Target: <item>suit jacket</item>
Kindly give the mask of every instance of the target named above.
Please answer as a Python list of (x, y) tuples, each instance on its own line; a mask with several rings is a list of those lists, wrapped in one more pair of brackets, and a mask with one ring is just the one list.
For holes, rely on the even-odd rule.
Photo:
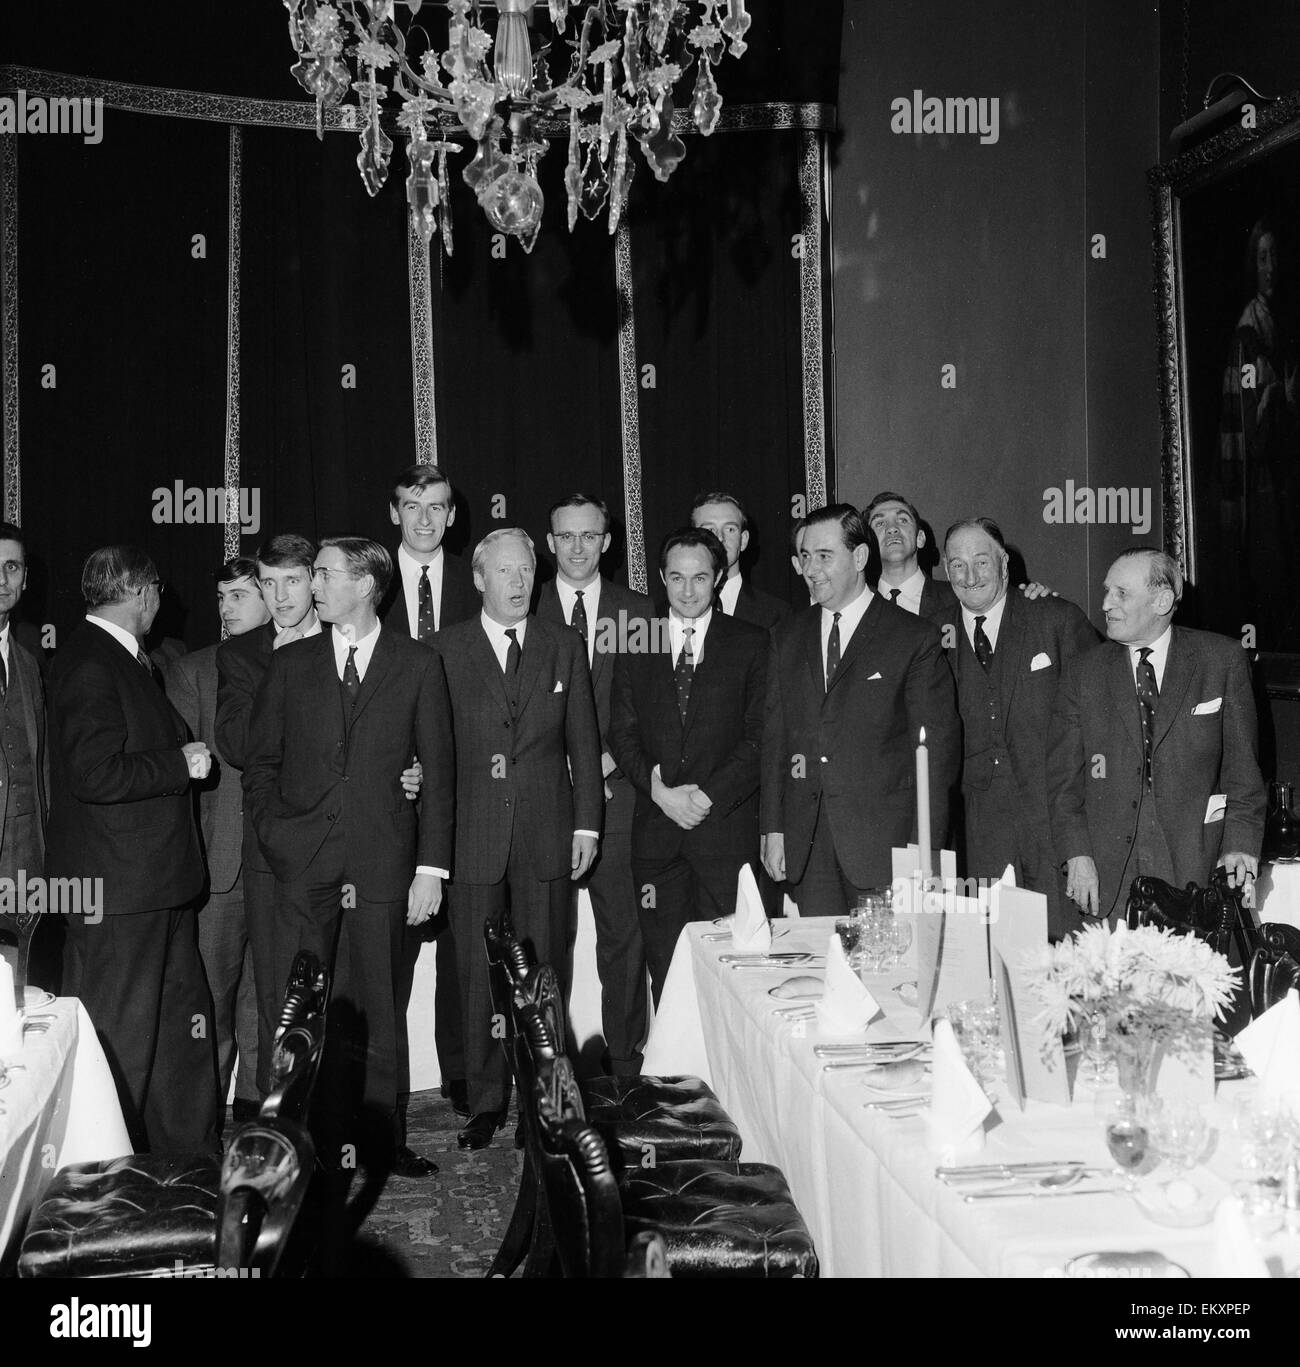
[(52, 764), (46, 865), (50, 877), (103, 877), (105, 915), (182, 907), (201, 892), (205, 874), (192, 810), (188, 764), (180, 747), (188, 741), (184, 722), (155, 679), (106, 631), (87, 621), (59, 648), (49, 674), (49, 740)]
[[(454, 757), (448, 701), (440, 657), (401, 633), (382, 628), (348, 721), (334, 654), (332, 629), (276, 650), (254, 703), (243, 781), (256, 835), (270, 868), (283, 883), (306, 874), (336, 821), (343, 826), (349, 880), (366, 901), (404, 900), (417, 865), (452, 868)], [(405, 798), (398, 777), (417, 754), (425, 770), (419, 810)]]
[[(11, 687), (11, 705), (14, 695), (22, 697), (23, 719), (37, 787), (37, 842), (43, 858), (45, 847), (45, 829), (49, 805), (50, 759), (47, 745), (45, 693), (39, 660), (18, 640), (12, 627), (9, 635), (9, 670), (11, 679), (17, 676), (18, 687), (16, 691)], [(0, 845), (2, 845), (10, 791), (8, 765), (0, 747)]]
[[(274, 654), (275, 624), (269, 622), (252, 631), (230, 638), (219, 645), (215, 656), (218, 681), (214, 731), (216, 747), (232, 767), (242, 770), (246, 764), (253, 703)], [(243, 814), (242, 861), (244, 866), (256, 872), (270, 873), (253, 827), (251, 807), (243, 800), (241, 780), (241, 805)]]
[(900, 610), (875, 595), (847, 645), (829, 691), (825, 689), (820, 637), (822, 608), (805, 608), (775, 629), (769, 663), (763, 745), (760, 832), (784, 834), (787, 877), (796, 882), (803, 876), (819, 811), (823, 802), (841, 867), (857, 887), (892, 882), (891, 848), (916, 839), (915, 749), (924, 726), (929, 752), (932, 839), (937, 849), (947, 839), (949, 792), (958, 775), (960, 734), (952, 677), (943, 655), (938, 627)]
[[(452, 554), (443, 547), (443, 572), (441, 590), (441, 603), (436, 614), (440, 629), (477, 616), (481, 609), (481, 598), (474, 585), (471, 567), (460, 557)], [(401, 574), (397, 564), (397, 554), (393, 551), (394, 571), (393, 580), (379, 610), (379, 616), (384, 625), (405, 635), (411, 635)]]
[[(589, 624), (589, 630), (596, 633), (596, 646), (591, 665), (591, 675), (602, 753), (614, 754), (610, 739), (612, 685), (619, 646), (632, 643), (633, 622), (640, 620), (649, 624), (655, 615), (651, 598), (602, 577), (597, 621)], [(612, 795), (605, 803), (603, 831), (605, 835), (630, 833), (636, 794), (621, 767), (604, 779)], [(542, 585), (535, 610), (538, 617), (562, 626), (566, 625), (555, 581)]]
[(942, 626), (948, 619), (951, 610), (959, 604), (954, 591), (946, 580), (936, 580), (927, 575), (922, 592), (920, 604), (919, 616)]
[(755, 587), (748, 576), (744, 576), (737, 600), (734, 616), (739, 620), (768, 629), (772, 628), (790, 616), (792, 610), (788, 603)]
[(242, 864), (243, 801), (242, 782), (238, 770), (227, 763), (214, 737), (218, 687), (217, 658), (218, 644), (176, 658), (165, 673), (166, 693), (185, 721), (191, 739), (206, 741), (213, 754), (213, 768), (207, 779), (198, 787), (199, 825), (211, 892), (228, 893), (238, 880)]
[[(1058, 858), (1091, 855), (1098, 870), (1101, 910), (1108, 915), (1122, 909), (1132, 877), (1149, 871), (1129, 866), (1142, 803), (1151, 800), (1172, 860), (1172, 882), (1206, 885), (1221, 855), (1234, 850), (1258, 855), (1263, 835), (1266, 795), (1258, 763), (1256, 711), (1246, 656), (1236, 639), (1174, 626), (1155, 715), (1151, 793), (1145, 790), (1139, 705), (1127, 647), (1106, 640), (1082, 656), (1061, 682), (1052, 723), (1047, 767), (1053, 831)], [(1215, 794), (1227, 796), (1221, 817), (1211, 820), (1210, 799)]]
[[(685, 723), (680, 716), (671, 650), (623, 655), (615, 665), (611, 739), (615, 756), (637, 791), (631, 850), (636, 858), (669, 860), (685, 848), (693, 852), (709, 851), (737, 865), (758, 858), (758, 798), (768, 644), (762, 629), (714, 610), (691, 687)], [(665, 785), (698, 784), (714, 804), (703, 822), (687, 833), (668, 817), (651, 798), (652, 772), (657, 764)], [(660, 640), (669, 639), (665, 621)]]
[(501, 666), (478, 617), (438, 631), (433, 643), (445, 665), (451, 701), (457, 755), (455, 880), (490, 885), (504, 878), (513, 840), (524, 841), (536, 879), (549, 881), (570, 874), (573, 831), (582, 829), (600, 832), (604, 801), (600, 759), (601, 747), (589, 669), (579, 636), (570, 629), (531, 615), (527, 624), (520, 662), (518, 709), (513, 719)]

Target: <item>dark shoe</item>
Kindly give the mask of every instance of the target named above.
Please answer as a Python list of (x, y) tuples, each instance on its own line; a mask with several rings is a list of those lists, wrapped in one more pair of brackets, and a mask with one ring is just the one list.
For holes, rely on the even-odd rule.
[(261, 1102), (257, 1100), (235, 1097), (232, 1103), (232, 1114), (234, 1122), (238, 1124), (257, 1119), (260, 1113)]
[(465, 1080), (443, 1081), (440, 1088), (440, 1093), (442, 1097), (450, 1100), (454, 1113), (464, 1119), (468, 1119), (471, 1113), (468, 1101), (467, 1084)]
[(404, 1143), (396, 1150), (391, 1173), (404, 1178), (425, 1178), (436, 1174), (439, 1170), (438, 1165), (431, 1160), (414, 1152)]
[(506, 1117), (505, 1112), (483, 1112), (471, 1116), (467, 1124), (460, 1132), (457, 1139), (458, 1147), (462, 1149), (476, 1150), (486, 1148), (491, 1144), (493, 1136), (505, 1123)]

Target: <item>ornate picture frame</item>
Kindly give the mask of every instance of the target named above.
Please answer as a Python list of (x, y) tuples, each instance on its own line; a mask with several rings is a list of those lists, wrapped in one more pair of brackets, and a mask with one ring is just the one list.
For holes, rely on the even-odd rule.
[(1273, 102), (1243, 105), (1239, 120), (1220, 133), (1148, 172), (1153, 204), (1162, 435), (1162, 505), (1165, 549), (1180, 563), (1188, 582), (1180, 621), (1235, 637), (1257, 652), (1267, 695), (1300, 700), (1300, 423), (1300, 91)]

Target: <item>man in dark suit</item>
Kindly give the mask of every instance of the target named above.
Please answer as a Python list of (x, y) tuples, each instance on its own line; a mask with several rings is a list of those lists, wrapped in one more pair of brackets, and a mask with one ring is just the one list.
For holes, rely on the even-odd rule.
[(164, 693), (141, 643), (158, 609), (162, 587), (151, 558), (133, 546), (111, 546), (92, 552), (83, 569), (81, 585), (87, 622), (59, 649), (50, 672), (51, 815), (48, 830), (47, 871), (52, 877), (103, 878), (103, 920), (91, 926), (84, 917), (67, 917), (64, 991), (82, 999), (106, 1049), (133, 1141), (142, 1151), (179, 1152), (216, 1147), (217, 1091), (211, 1035), (195, 1023), (212, 1021), (212, 1007), (198, 950), (194, 904), (203, 887), (204, 871), (189, 789), (209, 772), (210, 754), (204, 742), (187, 742), (184, 722)]
[(633, 638), (638, 621), (648, 626), (654, 615), (651, 600), (600, 575), (600, 562), (611, 541), (609, 510), (601, 500), (579, 493), (555, 504), (549, 512), (548, 545), (556, 560), (557, 578), (540, 589), (536, 615), (543, 620), (571, 625), (583, 638), (591, 671), (601, 741), (605, 799), (603, 831), (597, 859), (583, 883), (591, 897), (596, 933), (596, 959), (601, 988), (602, 1027), (611, 1071), (617, 1074), (638, 1075), (646, 1024), (645, 956), (637, 910), (638, 896), (630, 862), (634, 790), (613, 757), (610, 745), (611, 695), (615, 659)]
[[(208, 876), (207, 894), (199, 905), (198, 943), (215, 1012), (213, 1019), (220, 1101), (224, 1105), (238, 1053), (239, 1071), (233, 1107), (236, 1122), (256, 1116), (260, 1102), (256, 1079), (258, 1064), (257, 999), (242, 876), (243, 794), (240, 774), (224, 757), (215, 735), (218, 682), (216, 659), (218, 644), (179, 656), (165, 672), (167, 695), (184, 719), (191, 739), (205, 741), (214, 755), (213, 771), (198, 789), (200, 832)], [(233, 639), (265, 625), (271, 617), (258, 586), (256, 561), (236, 556), (216, 571), (218, 608), (225, 631)]]
[(472, 572), (484, 606), (478, 619), (444, 628), (434, 642), (445, 664), (452, 706), (457, 757), (455, 891), (450, 910), (456, 925), (471, 1119), (457, 1138), (461, 1148), (485, 1148), (505, 1119), (510, 1087), (499, 1032), (495, 1030), (483, 939), (484, 925), (501, 917), (507, 906), (520, 939), (530, 943), (537, 960), (553, 964), (567, 993), (566, 953), (574, 884), (585, 876), (596, 856), (603, 809), (599, 732), (588, 665), (580, 638), (571, 628), (529, 615), (536, 564), (532, 541), (521, 529), (505, 528), (491, 532), (475, 549)]
[(686, 529), (668, 537), (660, 553), (660, 573), (669, 602), (669, 617), (654, 624), (651, 650), (621, 656), (616, 663), (611, 738), (617, 760), (637, 791), (632, 838), (632, 869), (641, 894), (641, 926), (657, 1005), (679, 935), (687, 922), (724, 915), (734, 910), (739, 869), (758, 856), (758, 796), (768, 642), (761, 628), (715, 611), (714, 596), (726, 575), (726, 551), (709, 530)]
[(743, 574), (740, 561), (750, 542), (747, 516), (737, 497), (725, 492), (707, 492), (697, 496), (692, 505), (690, 520), (692, 527), (710, 530), (722, 543), (727, 554), (727, 577), (717, 597), (717, 606), (721, 612), (767, 629), (776, 625), (790, 615), (791, 609), (787, 603), (755, 587)]
[(841, 503), (809, 514), (801, 548), (807, 579), (818, 602), (776, 627), (768, 669), (760, 813), (764, 862), (773, 880), (789, 879), (803, 915), (842, 915), (859, 891), (892, 882), (891, 849), (917, 839), (915, 750), (923, 727), (929, 752), (932, 838), (937, 848), (946, 837), (949, 791), (958, 774), (960, 734), (951, 673), (943, 657), (939, 630), (930, 622), (896, 610), (869, 589), (865, 579), (872, 535), (857, 510)]
[[(44, 877), (45, 868), (45, 828), (48, 809), (49, 759), (46, 743), (45, 693), (38, 659), (20, 643), (13, 628), (17, 625), (11, 616), (21, 599), (27, 580), (25, 544), (21, 530), (10, 522), (0, 520), (0, 731), (0, 873), (0, 877), (16, 885), (22, 875), (29, 879)], [(14, 911), (25, 910), (13, 900)]]
[(1232, 886), (1253, 885), (1263, 833), (1266, 798), (1258, 763), (1256, 710), (1245, 653), (1237, 640), (1171, 625), (1184, 582), (1174, 559), (1154, 548), (1137, 548), (1118, 557), (1107, 573), (1103, 603), (1108, 640), (1088, 651), (1066, 675), (1057, 694), (1048, 755), (1049, 790), (1056, 854), (1068, 863), (1066, 894), (1088, 915), (1116, 919), (1124, 912), (1130, 881), (1139, 874), (1158, 877), (1181, 887), (1190, 881), (1205, 886), (1218, 865), (1226, 867)]
[(1018, 884), (1047, 897), (1049, 938), (1058, 941), (1082, 925), (1076, 910), (1066, 902), (1051, 833), (1046, 767), (1047, 737), (1060, 678), (1099, 638), (1079, 607), (1054, 595), (1030, 600), (1007, 589), (1009, 560), (1001, 530), (988, 518), (977, 518), (954, 524), (944, 538), (945, 567), (958, 601), (939, 622), (947, 655), (955, 678), (964, 739), (961, 791), (963, 799), (966, 876), (996, 881), (1010, 863), (1015, 869)]
[(915, 506), (901, 495), (883, 490), (875, 496), (863, 511), (863, 518), (875, 536), (879, 551), (878, 565), (879, 579), (873, 586), (876, 593), (915, 615), (940, 623), (948, 617), (956, 602), (952, 587), (948, 582), (934, 580), (920, 565), (919, 556), (927, 544), (927, 535)]
[[(443, 472), (434, 464), (414, 464), (396, 475), (390, 496), (390, 520), (401, 530), (393, 585), (380, 615), (387, 625), (428, 646), (438, 629), (476, 617), (480, 604), (469, 567), (443, 545), (447, 530), (456, 522), (455, 493)], [(423, 926), (406, 928), (399, 990), (401, 1005), (399, 1048), (399, 1112), (403, 1127), (409, 1090), (409, 1052), (405, 1021), (421, 944), (433, 939), (436, 971), (433, 1031), (442, 1081), (442, 1095), (450, 1098), (456, 1114), (468, 1118), (460, 997), (454, 936), (449, 910), (450, 894), (437, 917)]]
[[(282, 982), (298, 949), (309, 949), (332, 966), (342, 918), (348, 925), (346, 971), (336, 978), (331, 1024), (350, 1016), (358, 1026), (355, 1038), (345, 1042), (364, 1054), (363, 1106), (384, 1160), (392, 1161), (397, 1141), (397, 985), (404, 924), (419, 925), (436, 913), (451, 860), (453, 754), (449, 710), (440, 658), (403, 634), (380, 626), (377, 609), (392, 576), (392, 559), (383, 547), (362, 537), (325, 538), (317, 553), (312, 582), (317, 611), (331, 631), (275, 652), (254, 705), (244, 781), (257, 839), (276, 878), (281, 926), (275, 938)], [(405, 799), (397, 776), (410, 756), (418, 754), (426, 775), (418, 813)], [(326, 1162), (336, 1161), (326, 1145)]]

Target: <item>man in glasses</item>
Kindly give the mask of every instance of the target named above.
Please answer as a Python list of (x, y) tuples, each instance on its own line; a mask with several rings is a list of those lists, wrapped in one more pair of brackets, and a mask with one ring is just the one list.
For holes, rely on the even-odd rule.
[(591, 673), (600, 733), (605, 802), (603, 837), (596, 862), (583, 884), (590, 894), (595, 922), (597, 967), (601, 985), (602, 1025), (612, 1073), (634, 1075), (640, 1071), (640, 1048), (646, 1028), (645, 957), (638, 920), (636, 888), (632, 877), (630, 840), (635, 796), (631, 784), (615, 762), (609, 744), (614, 657), (625, 649), (639, 620), (647, 627), (654, 615), (652, 600), (601, 575), (601, 560), (611, 543), (609, 511), (601, 499), (579, 492), (551, 506), (547, 543), (556, 561), (556, 578), (541, 588), (537, 606), (538, 618), (572, 626), (582, 636)]

